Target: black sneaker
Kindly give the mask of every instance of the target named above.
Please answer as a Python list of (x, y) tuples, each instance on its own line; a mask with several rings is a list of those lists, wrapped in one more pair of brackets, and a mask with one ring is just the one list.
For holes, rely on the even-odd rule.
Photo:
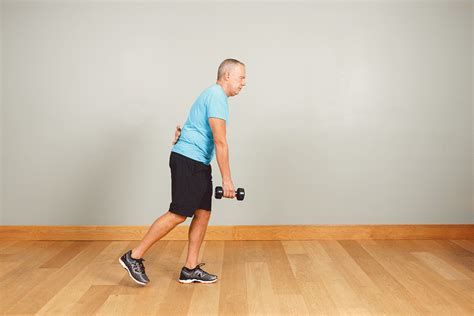
[(132, 249), (127, 252), (119, 258), (119, 262), (123, 268), (127, 270), (131, 278), (137, 283), (141, 285), (145, 285), (150, 281), (145, 273), (145, 268), (142, 261), (146, 261), (142, 258), (138, 259), (131, 258)]
[(200, 268), (202, 266), (206, 263), (202, 263), (197, 265), (194, 269), (189, 269), (185, 267), (182, 268), (179, 280), (177, 280), (181, 283), (190, 283), (194, 282), (203, 283), (213, 283), (217, 281), (218, 277), (215, 275), (210, 274)]

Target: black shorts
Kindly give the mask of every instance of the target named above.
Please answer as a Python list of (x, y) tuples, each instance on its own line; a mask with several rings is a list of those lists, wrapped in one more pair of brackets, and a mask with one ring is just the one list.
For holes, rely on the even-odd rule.
[(187, 157), (175, 152), (171, 152), (170, 156), (169, 165), (171, 170), (172, 194), (172, 201), (169, 208), (170, 212), (188, 217), (192, 217), (196, 209), (201, 209), (211, 211), (212, 193), (213, 186), (212, 181), (212, 173), (211, 166)]

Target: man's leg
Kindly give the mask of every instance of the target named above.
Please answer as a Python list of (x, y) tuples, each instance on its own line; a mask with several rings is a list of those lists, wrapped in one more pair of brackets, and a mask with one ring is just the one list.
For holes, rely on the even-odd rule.
[(210, 217), (211, 212), (206, 210), (199, 209), (195, 211), (194, 216), (189, 229), (188, 236), (189, 241), (188, 246), (188, 250), (186, 262), (185, 267), (191, 269), (195, 268), (198, 263), (198, 260), (200, 248), (205, 235), (208, 224)]
[(176, 226), (186, 220), (187, 217), (172, 213), (168, 211), (156, 220), (152, 225), (138, 246), (132, 250), (131, 257), (137, 259), (142, 258), (146, 251), (157, 241), (163, 237), (168, 233)]

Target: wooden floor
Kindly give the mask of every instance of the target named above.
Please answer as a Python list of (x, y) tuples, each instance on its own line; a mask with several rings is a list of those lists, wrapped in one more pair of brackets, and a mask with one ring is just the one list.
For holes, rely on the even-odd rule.
[(364, 314), (414, 315), (474, 315), (474, 240), (342, 240), (338, 241), (204, 241), (199, 262), (206, 262), (204, 269), (220, 277), (216, 284), (181, 284), (176, 281), (186, 256), (187, 241), (159, 241), (144, 255), (146, 271), (151, 281), (146, 288), (135, 284), (118, 262), (119, 256), (139, 241), (0, 241), (0, 314), (39, 314), (83, 315), (94, 314), (225, 315), (229, 314), (306, 315), (328, 314), (333, 315)]

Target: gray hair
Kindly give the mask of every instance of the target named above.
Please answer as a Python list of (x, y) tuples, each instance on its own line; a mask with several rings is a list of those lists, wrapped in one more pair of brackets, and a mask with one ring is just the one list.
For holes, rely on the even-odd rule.
[(225, 59), (220, 65), (218, 69), (217, 80), (221, 79), (224, 75), (227, 71), (228, 72), (236, 66), (239, 65), (246, 66), (243, 63), (235, 59)]

